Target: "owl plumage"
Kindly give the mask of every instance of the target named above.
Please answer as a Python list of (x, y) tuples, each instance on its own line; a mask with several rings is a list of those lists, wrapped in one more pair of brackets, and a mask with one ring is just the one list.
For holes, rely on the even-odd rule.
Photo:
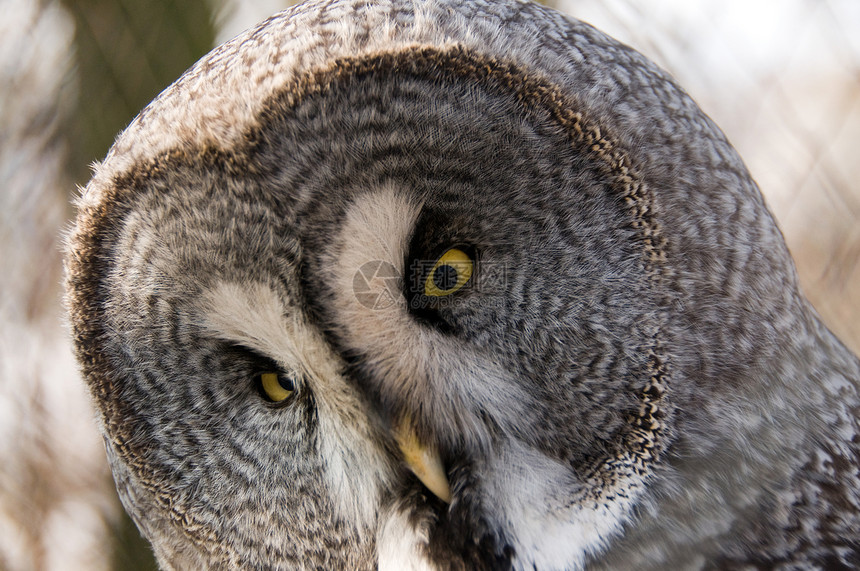
[(143, 111), (118, 139), (80, 198), (77, 223), (67, 242), (67, 300), (79, 362), (95, 400), (120, 497), (165, 568), (682, 568), (759, 566), (860, 566), (860, 457), (858, 453), (858, 361), (823, 325), (802, 294), (782, 237), (741, 160), (723, 135), (669, 76), (637, 53), (588, 26), (535, 4), (513, 1), (382, 1), (308, 2), (280, 14), (211, 52)]

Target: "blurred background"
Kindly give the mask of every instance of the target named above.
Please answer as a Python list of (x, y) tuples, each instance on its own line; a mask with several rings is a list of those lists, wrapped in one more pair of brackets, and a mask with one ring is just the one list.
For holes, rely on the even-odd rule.
[[(115, 136), (145, 104), (211, 48), (292, 2), (271, 0), (0, 0), (0, 570), (83, 569), (156, 569), (149, 550), (118, 504), (89, 402), (72, 357), (60, 303), (62, 235), (74, 215), (73, 200), (89, 176), (89, 164), (103, 158)], [(860, 39), (860, 2), (851, 0), (558, 0), (544, 2), (590, 23), (644, 53), (672, 73), (725, 132), (739, 150), (762, 189), (794, 255), (804, 289), (826, 322), (855, 352), (860, 352)]]

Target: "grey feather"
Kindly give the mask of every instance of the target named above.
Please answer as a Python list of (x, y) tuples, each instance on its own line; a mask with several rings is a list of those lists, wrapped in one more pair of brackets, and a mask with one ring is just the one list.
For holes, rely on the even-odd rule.
[[(518, 2), (342, 2), (308, 2), (276, 16), (212, 52), (146, 108), (119, 138), (85, 190), (67, 254), (67, 297), (79, 361), (99, 408), (109, 457), (122, 500), (166, 568), (233, 567), (266, 568), (733, 568), (745, 565), (836, 568), (860, 565), (857, 360), (822, 324), (802, 294), (782, 236), (742, 161), (720, 131), (669, 76), (635, 52), (581, 23), (534, 4)], [(401, 460), (396, 435), (404, 424), (440, 460), (451, 491), (450, 504), (431, 495)], [(468, 257), (472, 276), (445, 296), (427, 293), (442, 254), (454, 246)], [(257, 381), (269, 371), (292, 383), (293, 394), (277, 405), (267, 401)]]

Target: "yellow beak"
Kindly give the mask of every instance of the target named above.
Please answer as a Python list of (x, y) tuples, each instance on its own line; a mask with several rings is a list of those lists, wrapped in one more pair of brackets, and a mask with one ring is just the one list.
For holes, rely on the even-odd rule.
[(439, 454), (435, 447), (424, 445), (418, 439), (408, 419), (400, 422), (394, 431), (394, 435), (408, 467), (431, 492), (446, 503), (450, 503), (452, 497), (450, 487)]

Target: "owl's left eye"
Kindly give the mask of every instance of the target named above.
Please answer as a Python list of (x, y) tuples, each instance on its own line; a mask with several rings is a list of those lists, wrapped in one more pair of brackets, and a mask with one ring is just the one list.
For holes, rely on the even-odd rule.
[(290, 397), (295, 391), (295, 383), (289, 376), (282, 374), (271, 372), (258, 374), (255, 380), (261, 393), (267, 401), (274, 403), (281, 403)]
[(469, 281), (473, 272), (474, 262), (468, 254), (457, 248), (451, 248), (441, 255), (427, 275), (424, 286), (424, 295), (435, 297), (447, 296), (459, 290)]

